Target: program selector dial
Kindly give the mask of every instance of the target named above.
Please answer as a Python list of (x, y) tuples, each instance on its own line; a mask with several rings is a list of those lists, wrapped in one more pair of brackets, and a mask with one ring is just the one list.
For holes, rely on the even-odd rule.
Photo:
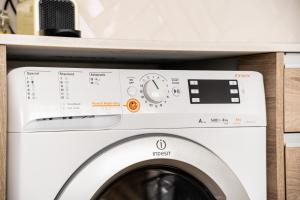
[(167, 87), (163, 81), (159, 79), (153, 79), (148, 81), (147, 81), (144, 86), (143, 90), (145, 97), (149, 102), (154, 103), (160, 103), (164, 101), (167, 97), (168, 92), (168, 88)]
[(153, 104), (155, 105), (165, 103), (168, 97), (169, 97), (169, 93), (167, 81), (165, 78), (160, 75), (156, 74), (148, 74), (143, 77), (141, 81), (142, 83), (141, 87), (142, 86), (141, 91), (147, 102), (148, 101), (150, 103), (149, 105)]

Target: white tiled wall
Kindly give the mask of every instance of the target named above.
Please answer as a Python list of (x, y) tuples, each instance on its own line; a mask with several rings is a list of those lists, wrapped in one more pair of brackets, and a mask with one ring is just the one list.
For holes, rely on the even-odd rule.
[(93, 37), (123, 39), (156, 40), (181, 41), (202, 41), (239, 42), (300, 42), (300, 0), (77, 0), (81, 10), (81, 24), (84, 37)]
[[(118, 39), (184, 41), (217, 42), (280, 42), (278, 43), (300, 42), (300, 0), (77, 0), (80, 11), (80, 20), (83, 37)], [(4, 3), (4, 0), (0, 0), (0, 5)]]

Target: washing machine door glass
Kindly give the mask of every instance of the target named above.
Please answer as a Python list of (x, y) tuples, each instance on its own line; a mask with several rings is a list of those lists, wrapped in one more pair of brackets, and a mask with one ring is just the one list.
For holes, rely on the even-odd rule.
[(193, 177), (186, 173), (181, 170), (163, 167), (159, 168), (148, 168), (138, 169), (128, 173), (122, 176), (111, 184), (100, 194), (94, 200), (201, 200), (215, 200), (215, 199), (207, 187)]

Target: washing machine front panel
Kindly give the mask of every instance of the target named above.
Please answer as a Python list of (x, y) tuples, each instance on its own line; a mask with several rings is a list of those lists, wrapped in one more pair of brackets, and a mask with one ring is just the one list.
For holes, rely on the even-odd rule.
[[(180, 181), (184, 180), (189, 184), (193, 184), (195, 188), (201, 187), (203, 191), (206, 187), (208, 189), (207, 193), (196, 193), (190, 195), (206, 195), (216, 199), (233, 199), (231, 200), (249, 199), (248, 194), (237, 177), (224, 161), (223, 161), (211, 151), (197, 143), (181, 137), (161, 134), (141, 135), (128, 138), (111, 145), (105, 149), (99, 152), (90, 159), (77, 170), (66, 183), (56, 198), (57, 200), (78, 199), (85, 199), (100, 198), (109, 194), (109, 190), (113, 188), (113, 183), (126, 181), (127, 176), (134, 178), (136, 174), (148, 172), (146, 169), (161, 173), (166, 174), (173, 174), (172, 178), (176, 178)], [(180, 172), (175, 176), (175, 170)], [(178, 191), (187, 189), (183, 187)]]
[[(244, 127), (242, 128), (228, 128), (224, 129), (216, 128), (206, 128), (200, 129), (194, 128), (172, 129), (125, 130), (79, 131), (51, 132), (27, 133), (26, 134), (14, 133), (9, 133), (9, 149), (8, 172), (8, 199), (54, 199), (58, 192), (75, 171), (93, 155), (111, 144), (129, 137), (141, 135), (150, 135), (154, 133), (167, 133), (171, 135), (177, 135), (195, 141), (205, 147), (218, 156), (221, 160), (225, 162), (238, 178), (246, 190), (251, 199), (266, 199), (266, 145), (265, 140), (266, 136), (264, 127)], [(179, 168), (188, 173), (194, 170), (186, 167), (183, 169), (181, 164)], [(175, 166), (175, 162), (167, 164), (169, 166)], [(163, 164), (161, 160), (156, 164)], [(145, 146), (140, 146), (141, 150)], [(183, 149), (179, 145), (177, 148)], [(118, 163), (118, 159), (113, 162)], [(128, 172), (127, 167), (125, 172)]]

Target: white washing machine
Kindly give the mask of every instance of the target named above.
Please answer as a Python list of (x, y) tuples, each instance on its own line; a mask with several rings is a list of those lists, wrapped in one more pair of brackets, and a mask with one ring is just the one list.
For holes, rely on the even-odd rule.
[(157, 200), (266, 200), (266, 119), (264, 90), (262, 76), (256, 72), (226, 71), (192, 71), (100, 69), (23, 67), (13, 70), (8, 75), (9, 103), (8, 200)]

